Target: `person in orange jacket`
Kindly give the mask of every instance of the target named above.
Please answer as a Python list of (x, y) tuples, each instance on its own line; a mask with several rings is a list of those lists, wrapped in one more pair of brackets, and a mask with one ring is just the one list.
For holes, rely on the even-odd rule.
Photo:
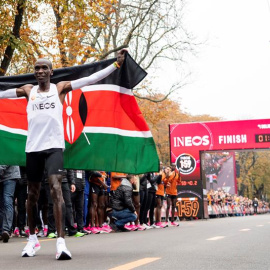
[(178, 186), (181, 182), (181, 178), (180, 174), (175, 165), (176, 164), (172, 164), (171, 168), (171, 172), (169, 176), (170, 177), (166, 179), (166, 184), (165, 182), (166, 188), (166, 199), (167, 203), (166, 214), (166, 218), (165, 225), (168, 225), (169, 217), (169, 213), (171, 208), (171, 225), (174, 226), (179, 226), (179, 224), (175, 222), (174, 221), (175, 210), (176, 206), (177, 196), (177, 184)]

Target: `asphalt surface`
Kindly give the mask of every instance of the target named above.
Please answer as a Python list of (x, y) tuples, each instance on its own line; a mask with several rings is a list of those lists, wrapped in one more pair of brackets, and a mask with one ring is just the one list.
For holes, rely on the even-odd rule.
[(230, 217), (206, 220), (188, 221), (181, 221), (179, 227), (171, 227), (163, 229), (154, 229), (138, 232), (102, 234), (98, 235), (90, 235), (80, 238), (66, 237), (67, 246), (72, 253), (73, 259), (68, 261), (55, 261), (56, 239), (41, 239), (41, 249), (34, 258), (20, 258), (21, 251), (26, 243), (26, 238), (11, 238), (8, 243), (0, 243), (0, 269), (48, 269), (52, 270), (61, 269), (111, 269), (115, 270), (126, 269), (210, 269), (234, 269), (257, 269), (270, 269), (269, 243), (270, 237), (270, 214), (263, 215), (240, 217)]

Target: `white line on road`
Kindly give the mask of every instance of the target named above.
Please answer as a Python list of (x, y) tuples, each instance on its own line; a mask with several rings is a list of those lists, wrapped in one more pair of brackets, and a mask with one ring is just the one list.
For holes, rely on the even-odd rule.
[(246, 228), (248, 229), (242, 229), (238, 231), (244, 232), (252, 230), (250, 229)]
[(225, 236), (216, 236), (216, 237), (205, 239), (209, 241), (214, 241), (219, 240), (225, 238)]
[(143, 259), (142, 259), (135, 261), (122, 265), (118, 266), (114, 268), (110, 268), (109, 270), (128, 270), (136, 268), (155, 261), (160, 259), (162, 258), (145, 258)]
[(263, 227), (265, 225), (256, 225), (256, 227)]

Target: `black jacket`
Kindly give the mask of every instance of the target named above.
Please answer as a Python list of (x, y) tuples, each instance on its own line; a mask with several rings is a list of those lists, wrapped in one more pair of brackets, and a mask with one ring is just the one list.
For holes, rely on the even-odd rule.
[(76, 191), (80, 191), (84, 190), (85, 186), (85, 171), (83, 170), (69, 170), (67, 171), (71, 171), (72, 175), (73, 180), (74, 178), (76, 189)]
[(111, 200), (111, 206), (113, 209), (114, 210), (118, 211), (123, 210), (128, 208), (131, 212), (135, 212), (135, 208), (133, 204), (132, 197), (133, 189), (131, 184), (128, 180), (124, 178), (121, 183), (121, 184), (113, 194)]

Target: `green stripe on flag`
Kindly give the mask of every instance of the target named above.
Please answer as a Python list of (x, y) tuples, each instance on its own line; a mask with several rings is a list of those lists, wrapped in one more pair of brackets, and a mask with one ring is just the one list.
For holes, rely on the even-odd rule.
[(25, 135), (16, 134), (0, 130), (0, 164), (3, 165), (14, 165), (25, 166), (26, 157), (25, 153), (26, 137)]
[[(74, 144), (72, 145), (66, 143), (66, 149), (64, 157), (65, 167), (70, 168), (84, 169), (87, 167), (88, 169), (110, 171), (130, 173), (138, 174), (148, 172), (155, 172), (159, 170), (158, 158), (155, 145), (153, 138), (145, 138), (121, 136), (112, 134), (107, 134), (87, 133), (88, 142), (83, 132)], [(88, 143), (89, 140), (90, 146)]]

